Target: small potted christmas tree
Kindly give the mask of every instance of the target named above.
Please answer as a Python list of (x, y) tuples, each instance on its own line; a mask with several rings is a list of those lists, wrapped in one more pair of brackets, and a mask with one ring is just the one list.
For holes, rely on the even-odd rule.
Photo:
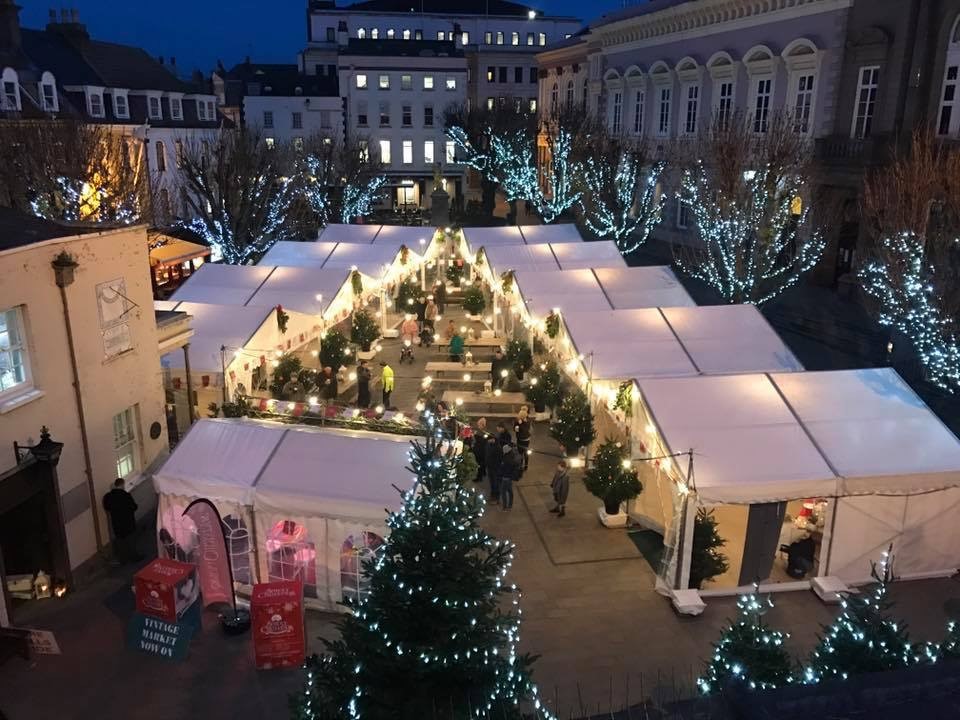
[(567, 455), (572, 457), (577, 456), (581, 448), (592, 443), (596, 436), (592, 415), (587, 398), (581, 390), (577, 389), (569, 394), (564, 400), (559, 408), (556, 419), (552, 424), (550, 430), (551, 436), (560, 443)]
[(352, 358), (350, 353), (348, 340), (339, 330), (329, 330), (321, 337), (320, 360), (321, 367), (331, 367), (333, 372), (337, 372), (340, 368), (350, 363)]
[(703, 582), (725, 573), (729, 568), (728, 558), (719, 549), (726, 545), (726, 540), (720, 536), (717, 527), (717, 522), (711, 510), (700, 508), (695, 517), (689, 581), (689, 589), (700, 589)]
[(377, 323), (367, 310), (360, 309), (353, 312), (351, 327), (351, 341), (359, 346), (360, 354), (357, 356), (361, 359), (370, 359), (376, 354), (371, 351), (371, 344), (380, 337), (380, 330)]
[(468, 319), (475, 321), (481, 320), (481, 314), (485, 307), (485, 299), (482, 289), (476, 285), (471, 285), (465, 290), (462, 301), (462, 305), (467, 315)]
[(562, 396), (561, 377), (557, 364), (552, 361), (541, 365), (539, 374), (530, 377), (529, 384), (525, 391), (526, 400), (533, 404), (537, 419), (545, 419), (547, 408), (554, 408), (560, 404)]
[(506, 358), (511, 364), (516, 374), (518, 379), (523, 379), (524, 375), (533, 366), (533, 355), (529, 343), (525, 340), (516, 338), (509, 341), (506, 350)]
[(609, 437), (597, 450), (591, 466), (584, 475), (584, 483), (587, 490), (605, 504), (599, 513), (600, 521), (607, 527), (622, 527), (626, 525), (627, 515), (623, 510), (623, 503), (638, 496), (643, 489), (636, 470), (632, 466), (625, 446)]

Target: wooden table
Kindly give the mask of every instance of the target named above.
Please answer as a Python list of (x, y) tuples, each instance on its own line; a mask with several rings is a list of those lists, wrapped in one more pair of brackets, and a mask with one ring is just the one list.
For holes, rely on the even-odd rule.
[(463, 364), (459, 362), (447, 361), (428, 361), (425, 367), (427, 374), (435, 373), (439, 376), (446, 372), (480, 374), (487, 376), (491, 371), (492, 362), (480, 362)]
[(456, 399), (462, 399), (461, 409), (466, 415), (475, 416), (498, 417), (513, 417), (520, 406), (528, 403), (523, 393), (515, 392), (502, 392), (500, 396), (479, 392), (451, 390), (445, 390), (442, 395), (443, 402), (452, 408), (456, 406)]
[[(503, 338), (491, 337), (477, 337), (472, 339), (464, 338), (464, 344), (468, 347), (485, 347), (490, 348), (505, 347), (507, 340)], [(441, 348), (449, 345), (449, 341), (441, 334), (438, 344)]]

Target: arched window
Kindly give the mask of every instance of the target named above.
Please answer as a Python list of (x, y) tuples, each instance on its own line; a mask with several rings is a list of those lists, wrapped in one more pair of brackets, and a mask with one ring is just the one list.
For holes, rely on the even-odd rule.
[(227, 547), (233, 572), (234, 582), (249, 585), (253, 585), (250, 557), (251, 550), (249, 533), (245, 521), (241, 518), (228, 515), (223, 518), (224, 532), (227, 542)]
[(157, 528), (160, 551), (163, 557), (186, 563), (197, 563), (199, 559), (199, 546), (196, 526), (191, 518), (183, 516), (185, 505), (174, 503), (168, 503), (161, 499), (160, 508), (157, 520)]
[(574, 83), (572, 79), (568, 81), (566, 88), (566, 104), (568, 108), (572, 108), (574, 104)]
[(340, 562), (342, 598), (344, 602), (358, 602), (365, 593), (369, 592), (369, 579), (363, 575), (363, 566), (364, 562), (373, 558), (385, 542), (381, 536), (371, 531), (363, 531), (359, 533), (348, 536), (341, 546)]
[(8, 67), (3, 69), (2, 78), (2, 109), (6, 111), (17, 111), (21, 110), (18, 73), (12, 68)]
[(43, 111), (49, 112), (55, 112), (59, 111), (59, 105), (55, 80), (53, 74), (47, 71), (42, 74), (39, 84), (39, 95)]
[(775, 62), (773, 54), (766, 46), (760, 45), (754, 47), (745, 54), (744, 61), (750, 80), (750, 95), (748, 99), (750, 106), (749, 120), (752, 131), (756, 133), (766, 133), (769, 127), (771, 108), (774, 90), (775, 70)]
[(360, 39), (365, 39), (366, 37), (366, 29), (364, 28), (358, 28), (357, 31), (357, 38)]
[(268, 581), (301, 580), (305, 596), (317, 598), (316, 550), (305, 526), (292, 520), (280, 520), (272, 527), (266, 539)]
[(937, 125), (937, 131), (939, 135), (956, 135), (960, 129), (960, 110), (957, 106), (958, 83), (960, 72), (960, 17), (958, 17), (951, 31), (946, 57)]
[(559, 85), (555, 82), (552, 87), (551, 92), (551, 101), (550, 108), (551, 112), (555, 112), (557, 109), (559, 89)]

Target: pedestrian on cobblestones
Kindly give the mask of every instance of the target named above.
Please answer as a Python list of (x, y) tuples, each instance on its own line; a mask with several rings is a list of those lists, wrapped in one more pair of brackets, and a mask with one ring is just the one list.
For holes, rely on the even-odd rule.
[(485, 418), (479, 418), (475, 432), (475, 436), (473, 446), (473, 452), (478, 465), (478, 469), (475, 482), (481, 482), (485, 474), (486, 462), (487, 442), (489, 435), (486, 428), (487, 423)]
[(513, 489), (513, 482), (518, 479), (520, 474), (520, 462), (519, 457), (515, 449), (512, 445), (508, 444), (503, 446), (503, 457), (500, 468), (500, 490), (501, 506), (504, 510), (508, 510), (512, 509), (514, 496)]
[(490, 483), (490, 493), (491, 501), (494, 505), (499, 503), (500, 471), (500, 466), (502, 462), (502, 451), (501, 446), (494, 435), (491, 434), (487, 436), (486, 444), (485, 463), (487, 475)]
[(514, 430), (516, 437), (517, 450), (520, 457), (520, 472), (521, 476), (528, 468), (529, 462), (529, 449), (531, 440), (532, 424), (528, 415), (528, 407), (523, 404), (518, 414), (514, 426)]
[(551, 485), (554, 499), (556, 506), (549, 512), (556, 513), (559, 518), (565, 516), (565, 506), (569, 492), (569, 473), (566, 461), (562, 460), (558, 463)]

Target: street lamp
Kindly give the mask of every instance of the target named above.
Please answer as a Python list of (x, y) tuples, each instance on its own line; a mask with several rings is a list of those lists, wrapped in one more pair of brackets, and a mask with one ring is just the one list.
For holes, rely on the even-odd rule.
[(40, 434), (40, 442), (33, 446), (24, 446), (14, 442), (15, 451), (18, 462), (26, 458), (28, 454), (32, 456), (39, 462), (47, 463), (52, 467), (56, 467), (60, 458), (64, 444), (52, 440), (47, 426), (42, 426)]

